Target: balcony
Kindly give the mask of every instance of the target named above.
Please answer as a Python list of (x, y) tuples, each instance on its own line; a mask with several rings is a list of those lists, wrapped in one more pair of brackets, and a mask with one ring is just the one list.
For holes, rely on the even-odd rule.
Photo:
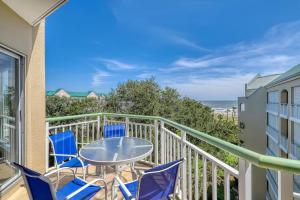
[(288, 153), (288, 140), (286, 136), (282, 134), (280, 136), (280, 148), (286, 153)]
[(273, 139), (274, 142), (277, 143), (279, 142), (279, 131), (276, 129), (268, 125), (267, 127), (266, 134), (272, 139)]
[(300, 123), (300, 105), (296, 104), (292, 104), (294, 105), (291, 105), (291, 113), (290, 120), (294, 121), (295, 122)]
[[(55, 168), (48, 138), (48, 134), (56, 134), (62, 131), (72, 130), (76, 138), (78, 150), (85, 145), (102, 138), (104, 125), (111, 124), (124, 124), (126, 128), (126, 132), (127, 136), (141, 138), (151, 141), (153, 145), (153, 152), (145, 159), (137, 162), (135, 165), (136, 170), (140, 173), (149, 168), (160, 164), (165, 163), (181, 158), (185, 158), (185, 161), (181, 167), (179, 175), (180, 179), (176, 189), (176, 195), (181, 199), (218, 199), (218, 195), (223, 196), (225, 200), (234, 199), (248, 200), (249, 194), (251, 191), (251, 166), (254, 165), (261, 168), (272, 170), (272, 172), (267, 174), (267, 178), (272, 178), (277, 180), (277, 176), (274, 177), (278, 170), (286, 170), (293, 174), (300, 171), (300, 162), (286, 159), (262, 155), (211, 136), (208, 134), (200, 132), (162, 117), (104, 113), (91, 114), (51, 118), (48, 118), (46, 124), (46, 153), (45, 165), (49, 171)], [(239, 161), (237, 166), (232, 166), (225, 162), (223, 158), (219, 158), (213, 153), (204, 151), (199, 144), (200, 140), (203, 145), (212, 145), (217, 149), (227, 151)], [(90, 180), (94, 178), (97, 171), (94, 166), (90, 168), (87, 179)], [(133, 177), (127, 169), (121, 172), (123, 177), (130, 182)], [(114, 172), (108, 171), (106, 176), (110, 190)], [(20, 197), (26, 194), (24, 189), (14, 193)], [(286, 189), (278, 179), (277, 188)], [(272, 195), (278, 196), (273, 184), (272, 185)], [(99, 194), (98, 198), (102, 199), (104, 194)], [(272, 155), (269, 151), (268, 155)], [(224, 193), (220, 195), (220, 191)]]
[(278, 115), (279, 111), (279, 103), (267, 103), (266, 110), (266, 111), (275, 115)]
[(289, 112), (288, 108), (288, 104), (280, 104), (280, 113), (279, 111), (280, 117), (287, 119), (288, 119), (288, 114), (289, 114), (288, 110)]

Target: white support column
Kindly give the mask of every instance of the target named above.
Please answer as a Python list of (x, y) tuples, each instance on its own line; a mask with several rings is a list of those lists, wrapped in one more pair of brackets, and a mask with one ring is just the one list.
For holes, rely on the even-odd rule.
[[(160, 164), (158, 162), (158, 154), (159, 156), (158, 151), (158, 136), (159, 138), (158, 134), (159, 136), (158, 130), (159, 132), (158, 127), (158, 121), (156, 120), (154, 121), (155, 131), (155, 163), (156, 165)], [(152, 134), (151, 132), (150, 134)]]
[(45, 135), (45, 171), (48, 172), (49, 164), (49, 138), (48, 140), (49, 132), (49, 122), (46, 122)]
[(182, 191), (182, 195), (181, 199), (186, 199), (187, 195), (187, 178), (186, 161), (186, 133), (185, 131), (181, 131), (181, 148), (182, 152), (181, 153), (181, 157), (184, 158), (184, 161), (182, 165), (182, 185), (181, 183), (182, 189), (181, 187)]
[(164, 164), (165, 162), (165, 140), (164, 127), (164, 123), (165, 122), (161, 121), (161, 164)]
[(252, 200), (252, 164), (249, 162), (241, 158), (239, 160), (239, 193), (239, 199), (244, 200)]
[(278, 200), (294, 199), (293, 198), (293, 174), (285, 171), (278, 171)]
[(100, 116), (97, 116), (97, 140), (101, 139), (100, 138), (100, 131), (101, 125)]
[(130, 118), (126, 117), (126, 135), (128, 138), (129, 134), (129, 119)]

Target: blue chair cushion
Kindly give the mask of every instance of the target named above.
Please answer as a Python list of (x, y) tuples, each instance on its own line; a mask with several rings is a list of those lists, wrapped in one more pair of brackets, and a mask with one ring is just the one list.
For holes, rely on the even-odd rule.
[[(65, 167), (77, 168), (78, 167), (83, 167), (82, 164), (78, 158), (72, 158), (72, 159), (66, 162), (61, 165), (60, 164), (60, 168)], [(88, 163), (83, 161), (84, 167), (88, 165)]]
[[(135, 198), (137, 194), (138, 186), (138, 180), (135, 181), (126, 183), (125, 185), (128, 190), (129, 190), (132, 195), (133, 198)], [(132, 199), (128, 196), (127, 195), (123, 188), (120, 185), (119, 188), (123, 195), (126, 200), (129, 200)]]
[[(86, 182), (78, 178), (75, 178), (74, 180), (68, 183), (58, 190), (56, 193), (57, 200), (63, 200), (69, 195), (73, 192), (87, 184)], [(84, 200), (88, 200), (92, 198), (96, 193), (102, 189), (100, 186), (92, 185), (91, 185), (73, 197), (72, 200), (79, 200), (77, 199)]]

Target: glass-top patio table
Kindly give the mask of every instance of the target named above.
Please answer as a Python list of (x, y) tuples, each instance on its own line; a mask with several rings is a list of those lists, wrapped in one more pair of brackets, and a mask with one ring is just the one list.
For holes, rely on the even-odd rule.
[(81, 148), (79, 152), (79, 156), (85, 161), (93, 165), (98, 166), (110, 166), (114, 165), (117, 166), (126, 164), (130, 164), (143, 159), (150, 155), (153, 149), (153, 144), (149, 141), (144, 139), (132, 137), (119, 137), (117, 138), (107, 138), (93, 142)]

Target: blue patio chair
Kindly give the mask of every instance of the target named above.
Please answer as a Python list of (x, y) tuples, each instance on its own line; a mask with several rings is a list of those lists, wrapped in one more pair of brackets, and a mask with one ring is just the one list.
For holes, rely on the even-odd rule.
[(75, 139), (74, 134), (72, 131), (66, 131), (60, 133), (54, 134), (49, 136), (49, 138), (53, 148), (53, 154), (52, 154), (55, 158), (55, 160), (57, 168), (67, 167), (72, 168), (76, 168), (76, 172), (78, 168), (82, 168), (83, 178), (85, 181), (85, 176), (86, 172), (85, 172), (89, 164), (83, 161), (79, 158)]
[(126, 135), (126, 131), (125, 124), (117, 124), (113, 125), (104, 125), (104, 132), (103, 136), (104, 138), (121, 137), (125, 137)]
[(143, 172), (139, 179), (124, 184), (118, 176), (114, 179), (119, 183), (119, 188), (123, 195), (126, 200), (134, 199), (143, 200), (170, 199), (171, 194), (175, 198), (175, 194), (178, 172), (180, 164), (185, 160), (181, 159), (181, 160), (177, 160), (166, 164), (160, 165), (150, 169)]
[[(74, 171), (70, 168), (61, 168), (44, 175), (41, 174), (16, 163), (12, 163), (14, 167), (20, 170), (24, 180), (28, 194), (31, 200), (75, 200), (79, 199), (84, 200), (88, 200), (92, 198), (96, 193), (105, 188), (105, 199), (107, 199), (107, 186), (106, 182), (102, 179), (96, 179), (90, 182), (87, 182), (75, 176)], [(71, 170), (73, 175), (73, 179), (65, 185), (60, 188), (56, 191), (55, 191), (49, 178), (47, 177), (53, 174), (57, 171), (66, 170), (66, 169)], [(96, 185), (97, 182), (102, 182), (103, 186)]]

